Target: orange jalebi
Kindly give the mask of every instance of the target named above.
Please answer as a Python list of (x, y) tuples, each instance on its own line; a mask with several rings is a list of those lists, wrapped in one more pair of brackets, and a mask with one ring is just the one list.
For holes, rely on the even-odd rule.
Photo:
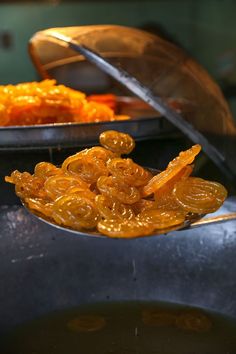
[(163, 233), (186, 225), (185, 221), (197, 214), (213, 212), (221, 206), (227, 195), (226, 189), (219, 183), (213, 182), (190, 176), (192, 172), (194, 159), (200, 150), (200, 145), (195, 145), (182, 153), (167, 165), (167, 169), (154, 176), (149, 170), (145, 169), (129, 158), (124, 159), (119, 156), (132, 151), (134, 147), (134, 141), (129, 135), (115, 131), (105, 131), (100, 135), (100, 140), (103, 145), (85, 149), (65, 159), (61, 168), (47, 162), (38, 163), (35, 167), (34, 174), (16, 171), (4, 179), (8, 182), (15, 184), (16, 193), (32, 211), (60, 225), (77, 230), (85, 230), (96, 231), (110, 237), (129, 238), (149, 235), (153, 233)]
[(110, 130), (100, 134), (99, 140), (101, 145), (115, 153), (119, 155), (131, 153), (135, 146), (135, 142), (131, 136), (127, 134), (119, 132), (112, 130)]
[(111, 176), (101, 176), (97, 181), (97, 186), (101, 194), (105, 195), (109, 197), (118, 199), (121, 202), (128, 205), (136, 203), (140, 198), (140, 194), (138, 189), (134, 186), (127, 185), (125, 181), (121, 179)]
[(117, 238), (131, 238), (141, 236), (145, 236), (150, 234), (154, 231), (155, 227), (148, 223), (134, 219), (125, 219), (121, 220), (113, 219), (103, 219), (98, 223), (97, 227), (98, 229), (101, 233), (110, 237)]
[(149, 223), (153, 226), (154, 226), (156, 230), (166, 229), (166, 228), (182, 224), (185, 220), (186, 213), (176, 211), (168, 210), (148, 209), (149, 210), (145, 210), (138, 215), (138, 220), (143, 221)]
[(200, 151), (201, 150), (201, 146), (197, 144), (193, 146), (189, 149), (180, 153), (177, 157), (170, 162), (169, 163), (167, 167), (164, 171), (153, 177), (143, 189), (143, 196), (147, 196), (157, 191), (168, 182), (178, 174), (186, 166), (191, 164), (194, 160), (196, 156)]
[(102, 217), (106, 219), (111, 219), (115, 217), (117, 219), (131, 219), (135, 217), (134, 211), (131, 206), (126, 204), (122, 204), (118, 199), (113, 198), (100, 194), (98, 194), (95, 199), (96, 205), (99, 212)]
[(70, 156), (63, 162), (62, 167), (63, 172), (74, 176), (78, 176), (86, 182), (91, 184), (96, 182), (99, 177), (104, 175), (108, 175), (108, 170), (106, 165), (107, 161), (115, 156), (112, 152), (102, 147), (96, 146), (98, 147), (93, 147), (89, 149), (86, 149), (74, 155)]
[(41, 162), (37, 164), (34, 169), (34, 176), (39, 177), (43, 179), (47, 179), (47, 178), (52, 176), (61, 174), (61, 170), (62, 169), (58, 168), (51, 163), (47, 162)]
[(35, 211), (46, 216), (47, 217), (52, 217), (52, 211), (53, 203), (41, 198), (25, 198), (25, 201), (28, 206), (30, 209)]
[(158, 209), (171, 210), (178, 210), (181, 208), (179, 203), (177, 203), (176, 199), (172, 192), (177, 181), (184, 180), (193, 172), (193, 167), (189, 165), (183, 168), (173, 177), (154, 193), (155, 200), (156, 202), (156, 206)]
[(83, 187), (83, 189), (87, 189), (89, 186), (83, 181), (79, 178), (80, 177), (75, 178), (71, 176), (67, 176), (62, 174), (59, 175), (51, 176), (45, 181), (44, 185), (44, 189), (48, 197), (52, 199), (53, 200), (65, 194), (72, 187)]
[(0, 126), (6, 126), (33, 125), (54, 123), (77, 122), (83, 122), (87, 123), (92, 122), (107, 121), (129, 119), (127, 115), (116, 115), (114, 110), (116, 106), (116, 97), (113, 95), (109, 96), (103, 95), (98, 95), (90, 96), (88, 100), (86, 95), (81, 92), (62, 85), (57, 85), (55, 80), (51, 80), (47, 79), (40, 82), (30, 82), (13, 85), (0, 86)]
[(173, 190), (173, 195), (176, 199), (177, 203), (187, 212), (202, 213), (210, 213), (216, 211), (220, 207), (227, 196), (227, 191), (220, 183), (209, 181), (204, 180), (200, 178), (190, 177), (186, 180), (181, 180), (177, 182)]
[(54, 204), (52, 208), (53, 209), (52, 214), (53, 219), (59, 224), (71, 227), (78, 230), (82, 228), (89, 229), (93, 229), (97, 224), (100, 218), (98, 211), (95, 204), (90, 198), (82, 197), (76, 194), (69, 194), (56, 199)]
[(114, 158), (107, 162), (107, 167), (112, 176), (120, 178), (126, 183), (129, 185), (137, 186), (136, 187), (144, 185), (150, 180), (152, 176), (151, 172), (148, 171), (142, 167), (135, 163), (134, 163), (132, 159), (131, 159)]

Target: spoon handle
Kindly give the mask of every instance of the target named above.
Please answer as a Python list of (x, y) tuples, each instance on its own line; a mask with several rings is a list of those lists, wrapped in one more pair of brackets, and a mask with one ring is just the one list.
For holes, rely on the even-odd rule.
[(212, 224), (221, 223), (232, 220), (236, 220), (236, 212), (231, 212), (233, 213), (229, 213), (212, 217), (203, 218), (197, 221), (192, 223), (189, 227), (190, 228), (196, 228), (202, 226), (204, 226)]

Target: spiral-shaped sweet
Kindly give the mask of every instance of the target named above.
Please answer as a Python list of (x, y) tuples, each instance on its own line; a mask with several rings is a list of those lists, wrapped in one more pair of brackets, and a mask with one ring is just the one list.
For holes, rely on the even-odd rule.
[(53, 210), (52, 215), (53, 218), (58, 224), (67, 226), (72, 228), (76, 230), (87, 229), (91, 229), (95, 228), (100, 218), (100, 216), (94, 202), (90, 199), (74, 194), (66, 195), (61, 197), (56, 200), (53, 206)]

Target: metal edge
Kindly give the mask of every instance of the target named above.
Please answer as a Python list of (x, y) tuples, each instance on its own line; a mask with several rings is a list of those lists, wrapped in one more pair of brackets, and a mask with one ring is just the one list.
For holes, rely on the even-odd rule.
[(143, 119), (139, 118), (121, 121), (114, 121), (90, 123), (55, 124), (35, 126), (10, 127), (0, 128), (0, 151), (5, 151), (11, 149), (32, 148), (67, 147), (97, 144), (98, 140), (99, 134), (105, 130), (116, 130), (128, 133), (137, 141), (155, 138), (161, 134), (168, 134), (177, 133), (176, 128), (171, 125), (166, 123), (162, 117), (150, 117)]

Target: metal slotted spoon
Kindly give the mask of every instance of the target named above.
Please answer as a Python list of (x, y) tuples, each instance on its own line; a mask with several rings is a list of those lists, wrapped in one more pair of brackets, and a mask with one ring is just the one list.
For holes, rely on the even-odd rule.
[[(173, 231), (181, 231), (179, 230), (198, 228), (202, 226), (208, 226), (208, 225), (224, 223), (228, 221), (236, 220), (236, 212), (224, 213), (218, 215), (218, 211), (211, 216), (204, 215), (198, 214), (189, 214), (183, 223), (178, 225), (172, 226), (168, 228), (153, 231), (155, 233), (145, 236), (141, 236), (133, 237), (131, 238), (144, 237), (150, 237), (159, 235), (163, 235), (169, 233)], [(99, 233), (98, 231), (78, 230), (73, 229), (69, 227), (60, 225), (53, 220), (40, 213), (29, 208), (27, 204), (21, 199), (22, 205), (35, 217), (41, 221), (59, 230), (68, 232), (73, 235), (78, 236), (92, 237), (101, 238), (105, 238), (109, 237)], [(161, 171), (153, 168), (149, 168), (145, 167), (150, 170), (154, 175)], [(123, 237), (128, 239), (128, 237)]]
[[(169, 233), (173, 231), (178, 231), (182, 230), (198, 228), (204, 226), (208, 226), (210, 225), (224, 223), (228, 221), (232, 221), (236, 220), (236, 212), (233, 212), (225, 214), (210, 216), (204, 216), (196, 214), (186, 219), (184, 223), (179, 225), (164, 229), (160, 230), (156, 230), (154, 233), (147, 236), (141, 236), (133, 237), (131, 238), (144, 237), (151, 237), (159, 235), (163, 235)], [(75, 236), (80, 236), (102, 238), (110, 238), (98, 232), (85, 230), (81, 231), (77, 230), (64, 226), (59, 225), (54, 222), (50, 219), (45, 217), (45, 216), (34, 211), (28, 208), (27, 204), (21, 200), (23, 206), (34, 216), (39, 220), (55, 228), (64, 232), (68, 232)], [(123, 238), (129, 239), (129, 237), (125, 237)]]

